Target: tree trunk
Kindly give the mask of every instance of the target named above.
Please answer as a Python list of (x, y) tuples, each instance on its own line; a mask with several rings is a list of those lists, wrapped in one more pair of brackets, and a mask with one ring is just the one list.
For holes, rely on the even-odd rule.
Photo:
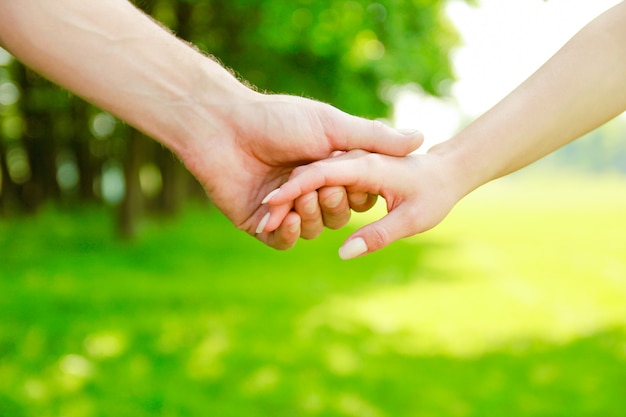
[(72, 106), (72, 136), (70, 140), (71, 147), (76, 157), (77, 168), (79, 173), (78, 194), (80, 200), (86, 202), (95, 200), (94, 187), (94, 183), (97, 173), (101, 171), (102, 163), (93, 156), (90, 146), (91, 136), (88, 129), (88, 114), (87, 110), (89, 106), (86, 102), (78, 98), (75, 98)]
[(8, 216), (19, 210), (18, 190), (16, 185), (12, 180), (9, 173), (7, 162), (7, 148), (3, 142), (2, 136), (0, 139), (0, 178), (1, 176), (0, 185), (0, 216)]
[(178, 159), (166, 148), (160, 148), (157, 153), (157, 163), (162, 175), (162, 189), (159, 201), (160, 211), (167, 215), (174, 215), (178, 213), (183, 202), (187, 195), (187, 188), (189, 176), (190, 175), (186, 169)]
[(22, 89), (22, 97), (20, 104), (25, 128), (22, 143), (28, 155), (28, 162), (30, 166), (31, 178), (24, 186), (21, 197), (24, 207), (27, 211), (34, 212), (45, 201), (50, 198), (56, 198), (61, 194), (56, 178), (56, 147), (54, 133), (54, 114), (53, 109), (37, 107), (34, 100), (35, 89), (52, 89), (51, 85), (21, 65), (17, 65), (16, 78)]
[(130, 239), (137, 235), (137, 227), (138, 221), (143, 211), (143, 198), (139, 176), (140, 169), (144, 159), (145, 152), (149, 145), (149, 140), (139, 131), (132, 129), (127, 142), (127, 153), (124, 162), (125, 192), (124, 198), (119, 208), (118, 215), (118, 234), (125, 239)]
[[(30, 195), (28, 204), (32, 205), (31, 209), (34, 210), (47, 200), (56, 199), (60, 196), (60, 192), (56, 177), (56, 148), (53, 136), (46, 136), (45, 131), (51, 131), (51, 124), (44, 115), (41, 114), (30, 118), (27, 122), (29, 131), (28, 136), (24, 139), (24, 144), (28, 154), (31, 171), (31, 178), (27, 185), (28, 185)], [(32, 132), (35, 130), (40, 130), (37, 132)]]

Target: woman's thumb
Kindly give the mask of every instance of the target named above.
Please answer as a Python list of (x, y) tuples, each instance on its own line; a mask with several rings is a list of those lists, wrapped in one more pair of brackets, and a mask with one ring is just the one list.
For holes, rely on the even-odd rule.
[(400, 239), (411, 235), (409, 218), (402, 208), (400, 207), (391, 212), (381, 219), (363, 227), (349, 237), (339, 250), (339, 256), (345, 260), (354, 258), (369, 253), (376, 251)]

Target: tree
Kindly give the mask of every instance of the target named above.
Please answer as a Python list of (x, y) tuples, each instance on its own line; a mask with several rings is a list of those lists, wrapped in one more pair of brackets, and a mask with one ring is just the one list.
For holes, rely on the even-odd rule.
[(446, 0), (416, 0), (400, 2), (392, 0), (371, 1), (363, 0), (298, 0), (289, 2), (258, 0), (181, 0), (177, 2), (161, 0), (154, 6), (155, 17), (176, 29), (174, 5), (180, 3), (191, 5), (189, 12), (189, 30), (179, 34), (203, 50), (216, 56), (226, 65), (234, 69), (246, 80), (260, 89), (272, 92), (303, 95), (328, 102), (348, 112), (367, 117), (381, 117), (386, 115), (391, 106), (384, 96), (385, 87), (416, 82), (432, 95), (446, 94), (445, 87), (453, 77), (449, 54), (459, 40), (457, 32), (445, 14)]

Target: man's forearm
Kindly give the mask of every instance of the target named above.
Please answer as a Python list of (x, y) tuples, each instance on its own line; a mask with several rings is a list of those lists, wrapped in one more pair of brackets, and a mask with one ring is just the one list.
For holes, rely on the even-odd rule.
[(432, 148), (431, 152), (443, 157), (453, 169), (461, 185), (460, 194), (464, 194), (489, 181), (524, 167), (608, 121), (626, 110), (626, 3), (621, 3), (592, 22), (579, 33), (540, 69), (519, 87), (489, 111), (450, 140)]
[(5, 47), (20, 60), (46, 77), (119, 117), (157, 139), (181, 155), (187, 152), (188, 140), (196, 136), (200, 127), (206, 136), (212, 135), (205, 123), (213, 118), (213, 128), (217, 129), (221, 121), (220, 108), (228, 107), (228, 101), (250, 94), (249, 90), (241, 84), (226, 70), (165, 30), (126, 0), (63, 0), (47, 1), (25, 0), (0, 0), (0, 39)]

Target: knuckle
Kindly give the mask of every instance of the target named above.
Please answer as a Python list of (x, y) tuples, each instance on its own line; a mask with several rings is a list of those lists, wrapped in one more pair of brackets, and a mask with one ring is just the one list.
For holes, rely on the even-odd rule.
[(385, 228), (379, 227), (373, 227), (370, 231), (368, 242), (368, 247), (371, 250), (376, 250), (381, 248), (385, 246), (389, 243), (390, 239), (389, 234)]
[(378, 120), (374, 120), (370, 121), (371, 126), (369, 127), (371, 128), (373, 132), (377, 133), (383, 131), (387, 129), (387, 126), (382, 122)]
[(284, 251), (288, 250), (294, 247), (297, 239), (287, 239), (281, 236), (279, 236), (275, 235), (273, 240), (271, 241), (270, 246), (277, 250)]
[(313, 180), (313, 182), (319, 182), (324, 175), (324, 161), (317, 161), (306, 165), (302, 165), (297, 167), (293, 169), (290, 179), (299, 179), (305, 183), (307, 183)]
[(282, 251), (286, 251), (291, 249), (295, 246), (295, 242), (291, 243), (287, 242), (280, 242), (282, 243), (275, 247), (273, 247), (277, 250)]
[(349, 222), (351, 215), (350, 210), (338, 216), (329, 217), (325, 217), (325, 223), (328, 228), (332, 230), (336, 230), (341, 228)]
[(311, 230), (303, 231), (300, 237), (305, 240), (312, 240), (316, 238), (322, 233), (322, 229), (314, 229), (316, 230)]
[(385, 172), (386, 165), (385, 164), (386, 157), (382, 155), (375, 153), (370, 153), (365, 156), (368, 166), (374, 172)]
[(309, 169), (310, 167), (306, 165), (300, 165), (293, 169), (293, 170), (290, 176), (290, 179), (292, 179), (303, 174), (303, 173), (307, 171), (308, 167)]

